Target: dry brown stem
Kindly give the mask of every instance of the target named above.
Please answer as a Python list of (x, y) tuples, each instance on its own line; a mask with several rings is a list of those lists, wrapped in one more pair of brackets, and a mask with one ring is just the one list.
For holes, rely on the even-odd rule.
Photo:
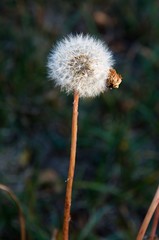
[(9, 187), (6, 186), (2, 184), (0, 184), (0, 189), (6, 192), (7, 194), (8, 192), (8, 194), (15, 203), (17, 205), (19, 213), (20, 228), (21, 230), (21, 240), (26, 240), (26, 235), (25, 224), (25, 220), (23, 212), (19, 201), (16, 196)]
[(63, 233), (63, 240), (68, 240), (69, 238), (69, 223), (71, 218), (70, 215), (71, 202), (72, 194), (72, 188), (74, 175), (75, 163), (76, 154), (77, 136), (77, 127), (78, 113), (78, 109), (79, 95), (76, 91), (74, 94), (73, 110), (72, 121), (72, 129), (71, 144), (70, 161), (68, 174), (67, 183), (65, 200), (64, 213)]
[(159, 186), (154, 197), (150, 206), (143, 222), (141, 226), (138, 234), (136, 240), (142, 240), (144, 236), (146, 231), (151, 219), (153, 214), (155, 211), (155, 210), (159, 203)]
[(159, 204), (158, 204), (154, 217), (153, 221), (152, 228), (149, 240), (153, 240), (155, 237), (156, 232), (159, 219)]

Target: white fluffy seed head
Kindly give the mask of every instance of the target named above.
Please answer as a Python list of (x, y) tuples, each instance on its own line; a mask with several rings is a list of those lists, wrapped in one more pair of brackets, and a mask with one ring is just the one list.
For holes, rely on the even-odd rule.
[(68, 93), (76, 91), (79, 93), (80, 97), (93, 97), (98, 95), (106, 90), (106, 80), (108, 76), (110, 68), (113, 66), (113, 62), (112, 54), (106, 45), (102, 42), (88, 35), (85, 36), (81, 34), (79, 35), (70, 35), (58, 42), (56, 46), (52, 49), (49, 55), (48, 60), (47, 66), (48, 68), (49, 78), (55, 81), (56, 85), (59, 86)]

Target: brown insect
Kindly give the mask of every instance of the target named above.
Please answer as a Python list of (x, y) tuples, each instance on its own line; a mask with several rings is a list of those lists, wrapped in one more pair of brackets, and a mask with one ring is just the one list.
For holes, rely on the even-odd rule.
[(106, 84), (107, 88), (111, 89), (114, 88), (119, 88), (120, 83), (122, 82), (122, 77), (119, 73), (118, 75), (115, 69), (110, 69), (109, 72), (108, 79), (107, 77)]

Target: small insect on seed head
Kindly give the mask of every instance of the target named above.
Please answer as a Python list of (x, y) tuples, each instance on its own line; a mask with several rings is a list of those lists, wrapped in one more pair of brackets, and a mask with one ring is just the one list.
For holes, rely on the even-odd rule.
[(110, 69), (109, 72), (108, 77), (106, 81), (106, 84), (107, 88), (111, 89), (114, 88), (119, 88), (119, 86), (122, 81), (122, 77), (119, 73), (118, 75), (115, 69)]

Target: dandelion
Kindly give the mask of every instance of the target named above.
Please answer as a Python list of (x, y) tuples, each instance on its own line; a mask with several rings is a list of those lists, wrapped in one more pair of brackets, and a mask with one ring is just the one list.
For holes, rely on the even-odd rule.
[(82, 34), (74, 36), (71, 35), (65, 38), (61, 41), (54, 47), (50, 53), (47, 64), (48, 68), (49, 78), (55, 81), (55, 84), (60, 87), (68, 93), (72, 92), (77, 91), (80, 97), (94, 97), (105, 91), (107, 89), (106, 80), (108, 78), (110, 69), (113, 67), (114, 62), (111, 51), (108, 48), (103, 42), (92, 37), (88, 35), (84, 36)]
[(92, 37), (88, 35), (85, 36), (81, 34), (79, 35), (70, 35), (58, 42), (56, 46), (52, 49), (49, 55), (47, 65), (49, 78), (54, 81), (56, 86), (58, 86), (67, 93), (74, 93), (73, 113), (72, 118), (72, 132), (71, 143), (70, 162), (67, 182), (65, 202), (64, 213), (63, 236), (63, 240), (68, 240), (69, 236), (69, 232), (70, 210), (71, 205), (72, 189), (74, 174), (75, 162), (77, 139), (77, 127), (78, 107), (79, 97), (94, 97), (101, 94), (105, 91), (110, 88), (118, 88), (121, 81), (121, 76), (117, 74), (113, 67), (114, 62), (111, 51), (108, 48), (103, 42)]

